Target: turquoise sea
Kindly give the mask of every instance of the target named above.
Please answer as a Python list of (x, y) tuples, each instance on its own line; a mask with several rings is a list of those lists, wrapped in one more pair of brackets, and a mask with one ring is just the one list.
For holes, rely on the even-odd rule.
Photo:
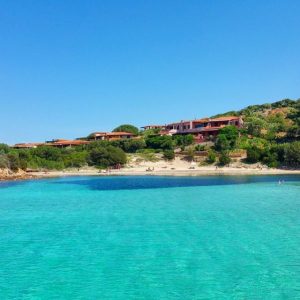
[[(300, 299), (300, 177), (295, 176), (199, 177), (79, 177), (0, 183), (0, 299), (167, 299)], [(283, 184), (278, 184), (279, 179), (284, 180)]]

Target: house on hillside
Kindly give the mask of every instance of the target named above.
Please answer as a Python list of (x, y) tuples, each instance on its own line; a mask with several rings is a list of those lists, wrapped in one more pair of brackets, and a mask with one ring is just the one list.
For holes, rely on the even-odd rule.
[(165, 126), (163, 125), (147, 125), (142, 127), (140, 127), (144, 130), (158, 129), (162, 130), (165, 129)]
[(183, 121), (166, 125), (166, 130), (172, 135), (183, 135), (192, 134), (194, 137), (196, 142), (199, 143), (207, 141), (217, 136), (221, 128), (231, 125), (235, 126), (239, 128), (243, 125), (242, 117), (232, 116), (223, 116), (225, 117), (211, 118), (206, 118), (195, 120), (187, 121)]
[(45, 144), (43, 143), (18, 143), (13, 146), (12, 147), (16, 149), (27, 149), (38, 148), (36, 147), (41, 146)]
[(48, 141), (45, 144), (45, 145), (54, 147), (63, 148), (77, 146), (86, 145), (90, 143), (90, 141), (82, 140), (72, 140), (58, 139), (54, 139), (56, 140)]
[(136, 138), (136, 135), (133, 134), (128, 132), (94, 132), (88, 136), (89, 140), (104, 140), (111, 141), (125, 139), (129, 139)]

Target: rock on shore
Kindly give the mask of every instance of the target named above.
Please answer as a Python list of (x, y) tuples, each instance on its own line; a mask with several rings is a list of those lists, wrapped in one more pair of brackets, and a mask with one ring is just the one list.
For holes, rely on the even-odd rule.
[(18, 171), (14, 172), (7, 168), (3, 168), (5, 169), (0, 169), (0, 180), (13, 180), (26, 179), (31, 178), (34, 176), (30, 175), (23, 170), (19, 169)]

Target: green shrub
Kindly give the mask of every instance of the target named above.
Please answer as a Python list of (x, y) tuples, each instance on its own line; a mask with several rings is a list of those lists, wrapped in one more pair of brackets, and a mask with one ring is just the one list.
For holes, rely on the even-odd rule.
[(156, 153), (154, 149), (142, 149), (144, 150), (140, 150), (137, 152), (139, 156), (142, 160), (147, 161), (155, 162), (159, 160), (155, 153)]
[(0, 169), (7, 168), (9, 168), (9, 162), (8, 158), (6, 154), (1, 154), (0, 152)]
[(230, 125), (225, 127), (220, 130), (216, 140), (215, 146), (216, 150), (222, 151), (232, 149), (234, 149), (236, 145), (237, 141), (239, 135), (238, 130), (235, 126)]
[(246, 161), (249, 163), (256, 163), (261, 160), (262, 154), (262, 150), (258, 148), (253, 146), (253, 147), (247, 149), (247, 156)]
[(6, 154), (10, 151), (10, 147), (8, 145), (1, 143), (0, 144), (0, 154)]
[(287, 144), (285, 145), (284, 156), (284, 161), (286, 164), (287, 165), (293, 167), (300, 167), (300, 142), (292, 142), (294, 143)]
[(173, 160), (175, 158), (175, 154), (174, 150), (165, 150), (163, 153), (163, 155), (164, 159), (169, 160)]
[(19, 157), (17, 153), (10, 152), (7, 156), (9, 164), (9, 168), (13, 171), (18, 171), (21, 167)]
[(279, 166), (278, 158), (277, 153), (274, 152), (270, 150), (268, 150), (263, 154), (262, 161), (265, 164), (270, 167), (275, 168)]
[(189, 161), (193, 161), (195, 156), (195, 149), (191, 147), (190, 146), (187, 150), (187, 153), (185, 158)]
[(133, 153), (137, 152), (137, 151), (145, 148), (146, 146), (145, 140), (141, 138), (139, 139), (126, 139), (115, 141), (114, 141), (111, 143), (113, 146), (121, 148), (121, 149), (127, 153)]
[(213, 150), (209, 150), (206, 160), (206, 161), (208, 164), (212, 164), (216, 162), (216, 154)]
[(195, 150), (198, 151), (205, 151), (205, 147), (206, 149), (205, 145), (198, 144), (195, 146)]
[(126, 162), (126, 156), (125, 152), (121, 149), (113, 146), (101, 147), (101, 146), (91, 150), (89, 154), (88, 160), (90, 165), (92, 165), (103, 168), (111, 167), (119, 165), (124, 165)]
[(65, 167), (72, 167), (79, 168), (85, 166), (87, 163), (88, 152), (86, 151), (80, 151), (82, 152), (76, 151), (72, 151), (72, 152), (66, 155), (63, 159)]
[(146, 138), (146, 144), (148, 148), (166, 150), (170, 150), (174, 148), (174, 144), (173, 140), (171, 136), (154, 136)]
[(174, 135), (173, 138), (174, 141), (177, 146), (181, 146), (183, 147), (191, 145), (194, 143), (194, 136), (190, 134), (186, 134), (188, 135)]
[(46, 160), (57, 161), (62, 159), (62, 151), (63, 153), (64, 149), (57, 148), (49, 146), (42, 146), (31, 150), (32, 155)]
[(219, 164), (223, 166), (227, 165), (231, 162), (231, 158), (229, 157), (228, 152), (223, 151), (220, 156), (219, 159)]

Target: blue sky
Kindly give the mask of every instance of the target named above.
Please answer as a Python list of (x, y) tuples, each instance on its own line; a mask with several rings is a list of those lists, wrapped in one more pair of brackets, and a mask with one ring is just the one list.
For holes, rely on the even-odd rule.
[(288, 98), (296, 99), (300, 97), (300, 2), (296, 0), (244, 1), (156, 0), (62, 1), (0, 0), (0, 142), (12, 143), (27, 141), (42, 141), (53, 138), (73, 138), (86, 135), (94, 131), (110, 130), (122, 123), (132, 123), (139, 126), (212, 115), (234, 109), (239, 109), (251, 104), (268, 102)]

